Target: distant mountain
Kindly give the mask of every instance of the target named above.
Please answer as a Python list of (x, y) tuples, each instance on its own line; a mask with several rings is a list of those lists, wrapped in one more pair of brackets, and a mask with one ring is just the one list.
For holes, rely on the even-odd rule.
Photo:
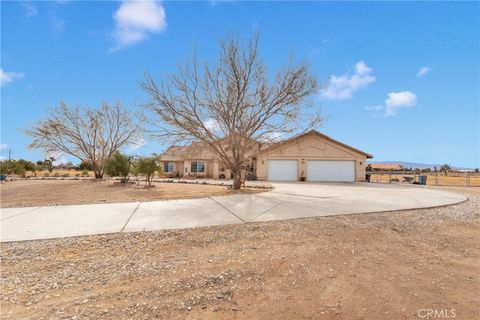
[[(419, 169), (424, 169), (429, 168), (433, 170), (435, 166), (438, 170), (440, 168), (442, 164), (434, 164), (416, 163), (412, 162), (396, 161), (370, 161), (366, 163), (376, 164), (395, 165), (399, 165), (406, 168)], [(452, 167), (454, 171), (455, 170), (465, 171), (470, 170), (474, 171), (474, 168), (456, 167)]]

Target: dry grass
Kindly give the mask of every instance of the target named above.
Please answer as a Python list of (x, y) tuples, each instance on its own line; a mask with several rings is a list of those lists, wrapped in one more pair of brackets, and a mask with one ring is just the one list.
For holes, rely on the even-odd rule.
[[(442, 174), (437, 175), (433, 174), (427, 174), (427, 185), (450, 186), (468, 186), (468, 180), (471, 187), (480, 187), (480, 174), (476, 174), (472, 173), (468, 178), (468, 174), (457, 174), (453, 173), (448, 175)], [(387, 183), (393, 179), (397, 179), (402, 183), (404, 174), (373, 173), (369, 173), (371, 174), (371, 182)]]
[[(0, 185), (1, 207), (14, 207), (37, 206), (103, 203), (162, 200), (177, 199), (197, 198), (231, 194), (237, 192), (232, 190), (226, 186), (218, 186), (197, 184), (155, 183), (155, 188), (145, 188), (143, 181), (141, 185), (135, 184), (124, 185), (117, 182), (109, 181), (97, 181), (93, 180), (16, 180)], [(257, 189), (247, 189), (238, 192), (260, 192), (263, 190)]]

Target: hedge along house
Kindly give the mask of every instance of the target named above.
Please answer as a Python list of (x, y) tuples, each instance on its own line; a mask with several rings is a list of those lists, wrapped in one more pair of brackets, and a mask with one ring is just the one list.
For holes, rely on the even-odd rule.
[[(259, 180), (282, 181), (344, 181), (348, 182), (365, 181), (366, 159), (373, 156), (329, 137), (312, 129), (308, 132), (271, 145), (260, 144), (257, 152), (250, 155), (248, 164), (245, 169), (250, 177)], [(199, 143), (195, 143), (189, 146), (173, 146), (160, 156), (165, 176), (186, 178), (191, 177), (220, 179), (231, 178), (231, 173), (224, 165), (218, 156), (206, 145)]]

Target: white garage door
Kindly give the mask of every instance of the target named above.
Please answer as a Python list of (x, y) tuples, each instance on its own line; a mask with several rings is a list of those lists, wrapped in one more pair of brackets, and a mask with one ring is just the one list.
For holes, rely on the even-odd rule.
[(347, 161), (313, 160), (309, 160), (307, 163), (307, 181), (346, 181), (351, 182), (355, 181), (355, 161)]
[(297, 177), (297, 160), (268, 160), (268, 180), (277, 181), (294, 181), (298, 180)]

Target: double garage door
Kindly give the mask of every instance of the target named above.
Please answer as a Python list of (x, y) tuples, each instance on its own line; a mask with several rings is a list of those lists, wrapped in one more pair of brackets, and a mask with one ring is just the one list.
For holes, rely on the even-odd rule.
[[(307, 181), (342, 181), (351, 182), (355, 181), (355, 161), (325, 160), (308, 160), (306, 174)], [(268, 160), (268, 180), (275, 181), (299, 181), (298, 164), (298, 160)]]

